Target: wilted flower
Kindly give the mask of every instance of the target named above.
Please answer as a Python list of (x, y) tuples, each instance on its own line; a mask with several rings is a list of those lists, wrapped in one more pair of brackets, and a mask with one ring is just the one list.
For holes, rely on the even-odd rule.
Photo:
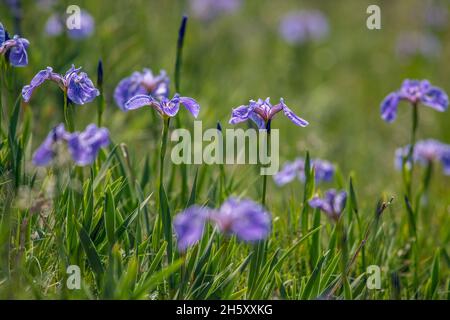
[(29, 45), (29, 41), (16, 35), (11, 39), (9, 38), (8, 34), (0, 22), (0, 55), (6, 56), (12, 66), (19, 67), (26, 66), (28, 63), (28, 58), (27, 49)]
[[(424, 140), (418, 141), (415, 145), (412, 158), (414, 162), (420, 163), (422, 165), (427, 165), (431, 162), (441, 162), (445, 175), (450, 175), (450, 145), (441, 142), (433, 139)], [(404, 159), (408, 158), (410, 147), (409, 145), (402, 148), (397, 148), (395, 155), (395, 164), (399, 171), (402, 167)], [(410, 166), (410, 163), (407, 162), (407, 165)]]
[[(291, 162), (286, 162), (281, 170), (274, 176), (274, 180), (277, 185), (281, 186), (286, 184), (292, 181), (296, 178), (303, 182), (305, 181), (305, 160), (302, 158), (298, 158)], [(317, 159), (312, 159), (310, 162), (312, 167), (314, 168), (315, 178), (315, 182), (328, 182), (332, 180), (334, 174), (335, 168), (333, 164), (325, 160)]]
[(181, 213), (176, 216), (173, 223), (175, 231), (177, 235), (178, 243), (178, 249), (181, 251), (185, 251), (188, 247), (193, 245), (200, 240), (202, 236), (206, 221), (208, 217), (208, 209), (202, 207), (196, 206), (192, 206), (187, 209)]
[(395, 120), (397, 113), (397, 109), (398, 103), (402, 100), (408, 101), (412, 104), (416, 104), (420, 103), (441, 112), (447, 110), (449, 101), (446, 93), (440, 88), (432, 86), (428, 80), (405, 80), (400, 90), (390, 93), (383, 101), (381, 105), (381, 117), (387, 122), (391, 122)]
[(69, 29), (66, 24), (67, 17), (63, 15), (55, 14), (51, 15), (47, 21), (45, 27), (45, 31), (48, 35), (53, 36), (57, 36), (61, 34), (66, 30), (68, 36), (73, 39), (83, 39), (88, 37), (92, 35), (94, 31), (95, 27), (95, 22), (93, 17), (85, 10), (81, 10), (80, 15), (80, 26), (78, 27), (74, 26), (73, 28)]
[(316, 196), (309, 201), (309, 205), (313, 208), (317, 208), (326, 213), (328, 217), (334, 221), (337, 221), (340, 217), (344, 209), (346, 204), (347, 194), (344, 190), (339, 192), (334, 189), (329, 189), (331, 190), (326, 191), (325, 195), (322, 199)]
[(185, 97), (181, 97), (176, 93), (173, 98), (169, 100), (168, 98), (162, 97), (159, 101), (155, 99), (151, 96), (143, 95), (139, 95), (135, 96), (128, 101), (125, 105), (125, 110), (132, 110), (140, 108), (144, 106), (150, 106), (154, 108), (159, 114), (162, 118), (173, 117), (177, 114), (179, 110), (180, 104), (184, 105), (189, 112), (196, 118), (200, 110), (200, 106), (193, 98)]
[(253, 242), (263, 240), (269, 235), (271, 227), (271, 218), (269, 213), (260, 205), (249, 199), (239, 199), (231, 197), (225, 201), (219, 209), (209, 209), (196, 206), (191, 207), (176, 216), (174, 220), (174, 226), (178, 241), (178, 248), (182, 251), (199, 241), (203, 233), (205, 222), (208, 220), (214, 222), (222, 233), (229, 235), (235, 235), (238, 239), (248, 242)]
[(84, 166), (92, 163), (95, 159), (100, 149), (109, 145), (109, 131), (105, 128), (97, 128), (96, 124), (91, 124), (82, 132), (78, 132), (70, 133), (66, 131), (63, 124), (60, 124), (50, 131), (47, 137), (41, 145), (35, 152), (32, 159), (33, 164), (37, 166), (48, 166), (57, 154), (57, 145), (61, 143), (66, 143), (70, 154), (75, 163), (80, 166)]
[(441, 48), (441, 43), (437, 37), (430, 33), (409, 32), (400, 34), (397, 40), (396, 45), (396, 53), (401, 59), (412, 57), (418, 55), (428, 58), (434, 58), (440, 55)]
[(126, 102), (137, 95), (149, 95), (156, 99), (160, 99), (163, 97), (168, 97), (169, 93), (169, 79), (164, 70), (161, 70), (159, 75), (154, 76), (150, 69), (144, 69), (143, 72), (135, 72), (130, 76), (121, 80), (115, 89), (114, 94), (114, 98), (116, 103), (123, 111), (127, 110), (125, 106)]
[(232, 13), (238, 10), (242, 3), (242, 0), (190, 0), (190, 4), (191, 10), (194, 16), (202, 20), (210, 20), (222, 14), (227, 14)]
[(80, 72), (81, 68), (75, 68), (74, 65), (68, 70), (64, 76), (57, 73), (54, 73), (52, 67), (47, 67), (47, 69), (39, 71), (31, 81), (30, 85), (24, 86), (22, 90), (22, 96), (25, 102), (29, 101), (34, 90), (47, 80), (50, 80), (56, 82), (62, 90), (66, 92), (69, 99), (74, 103), (80, 105), (91, 102), (94, 98), (100, 94), (98, 89), (96, 89), (86, 73)]
[(327, 19), (322, 12), (315, 10), (302, 10), (300, 11), (290, 12), (283, 17), (280, 23), (279, 30), (281, 35), (288, 43), (295, 44), (300, 44), (309, 41), (322, 39), (328, 35), (329, 27)]
[(251, 100), (250, 101), (249, 105), (243, 105), (236, 108), (232, 110), (232, 115), (229, 124), (236, 124), (245, 121), (249, 119), (253, 121), (260, 129), (267, 129), (268, 124), (274, 117), (278, 112), (283, 111), (286, 116), (296, 125), (302, 127), (306, 127), (309, 123), (305, 120), (297, 116), (292, 110), (288, 108), (284, 102), (283, 98), (281, 98), (279, 103), (275, 105), (271, 105), (270, 98), (266, 98), (266, 100), (258, 99), (257, 101)]

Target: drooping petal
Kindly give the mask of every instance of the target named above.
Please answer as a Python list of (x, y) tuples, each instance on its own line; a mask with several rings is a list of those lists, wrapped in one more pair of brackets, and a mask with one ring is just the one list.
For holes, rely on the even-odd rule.
[(421, 102), (426, 106), (430, 107), (438, 111), (442, 112), (447, 110), (448, 109), (449, 101), (447, 94), (441, 89), (436, 87), (432, 87), (428, 90), (427, 90), (421, 98)]
[(195, 117), (193, 118), (197, 118), (198, 115), (200, 110), (200, 106), (197, 101), (192, 98), (188, 97), (180, 97), (179, 100), (181, 104), (185, 106), (188, 111)]
[(208, 210), (202, 207), (196, 206), (192, 206), (187, 209), (179, 214), (174, 218), (173, 224), (177, 238), (178, 242), (178, 247), (179, 251), (185, 251), (189, 247), (193, 245), (201, 239), (203, 232), (206, 220), (208, 214)]
[(23, 87), (22, 92), (22, 96), (25, 102), (29, 102), (29, 101), (34, 90), (43, 83), (47, 80), (50, 80), (52, 76), (52, 69), (51, 67), (47, 67), (47, 69), (39, 71), (33, 78), (30, 83), (30, 84)]
[(274, 175), (274, 179), (275, 183), (279, 186), (282, 186), (292, 181), (297, 177), (299, 176), (300, 171), (303, 171), (302, 161), (297, 160), (293, 162), (287, 162), (283, 167), (281, 171)]
[(296, 125), (301, 127), (305, 127), (309, 125), (309, 122), (303, 119), (298, 116), (289, 108), (287, 106), (284, 102), (284, 101), (281, 97), (280, 101), (280, 105), (281, 103), (285, 115)]
[(259, 129), (267, 129), (266, 127), (266, 123), (264, 119), (262, 119), (260, 115), (252, 111), (252, 112), (249, 113), (249, 119), (251, 119), (256, 125)]
[(308, 204), (313, 208), (318, 209), (319, 209), (324, 212), (328, 215), (332, 215), (333, 211), (333, 210), (329, 203), (325, 200), (316, 196), (309, 200)]
[(137, 95), (128, 100), (125, 104), (125, 110), (134, 110), (140, 108), (144, 106), (150, 106), (155, 103), (155, 101), (152, 97), (145, 95)]
[(398, 93), (393, 93), (389, 94), (383, 101), (381, 105), (381, 115), (382, 119), (389, 123), (395, 120), (397, 113), (397, 109), (399, 101), (399, 97)]

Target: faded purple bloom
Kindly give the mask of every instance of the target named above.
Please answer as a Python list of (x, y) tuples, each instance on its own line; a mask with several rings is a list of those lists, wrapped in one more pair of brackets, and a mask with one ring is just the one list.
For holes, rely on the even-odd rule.
[(248, 242), (255, 242), (265, 239), (269, 235), (271, 228), (271, 216), (262, 206), (249, 199), (240, 199), (229, 197), (222, 205), (219, 209), (212, 209), (196, 206), (192, 206), (187, 209), (176, 216), (174, 220), (174, 227), (178, 241), (178, 247), (180, 251), (185, 251), (188, 247), (193, 245), (201, 239), (206, 221), (212, 221), (222, 233), (229, 235), (235, 235), (238, 239)]
[(413, 57), (419, 55), (428, 58), (436, 58), (440, 53), (442, 49), (441, 43), (437, 37), (430, 33), (408, 32), (399, 35), (396, 44), (396, 53), (399, 58), (403, 59)]
[(32, 159), (33, 164), (37, 166), (45, 166), (49, 165), (56, 155), (56, 148), (58, 143), (66, 143), (70, 154), (75, 163), (80, 166), (84, 166), (93, 163), (100, 149), (109, 145), (109, 131), (105, 128), (98, 128), (94, 123), (86, 127), (85, 131), (70, 133), (66, 131), (63, 124), (60, 124), (52, 130), (42, 144), (35, 152)]
[(51, 36), (57, 36), (61, 34), (65, 31), (67, 31), (67, 35), (71, 38), (77, 40), (86, 38), (92, 35), (94, 31), (95, 27), (95, 21), (93, 17), (85, 10), (81, 10), (80, 15), (79, 23), (80, 22), (79, 27), (75, 26), (72, 28), (68, 28), (66, 24), (67, 18), (68, 20), (68, 15), (63, 15), (63, 16), (56, 14), (51, 15), (47, 21), (45, 28), (46, 33)]
[(33, 164), (37, 166), (47, 166), (53, 160), (56, 155), (56, 145), (62, 141), (64, 141), (71, 135), (65, 131), (64, 124), (60, 124), (52, 129), (44, 141), (36, 151), (33, 155), (32, 160)]
[(161, 70), (159, 75), (154, 76), (150, 69), (144, 69), (143, 72), (134, 72), (131, 76), (121, 80), (115, 89), (114, 97), (116, 104), (124, 111), (128, 110), (125, 107), (126, 102), (135, 96), (148, 94), (156, 99), (167, 98), (169, 94), (169, 79), (164, 70)]
[(282, 37), (290, 44), (300, 44), (309, 41), (316, 40), (320, 40), (326, 37), (329, 31), (329, 27), (327, 19), (323, 13), (317, 10), (302, 10), (300, 11), (290, 12), (283, 17), (280, 23), (279, 30)]
[(210, 213), (210, 219), (216, 223), (222, 233), (234, 235), (240, 240), (248, 242), (253, 242), (263, 240), (269, 235), (271, 228), (271, 219), (270, 215), (260, 204), (248, 199), (239, 199), (231, 197), (223, 203), (219, 209)]
[[(274, 176), (274, 180), (277, 185), (280, 186), (284, 185), (292, 181), (296, 178), (303, 182), (305, 181), (305, 160), (302, 158), (298, 158), (291, 162), (286, 162), (281, 170)], [(311, 165), (314, 169), (315, 179), (316, 182), (328, 182), (332, 180), (334, 174), (335, 168), (333, 164), (325, 160), (317, 159), (311, 159)]]
[(387, 122), (391, 122), (395, 120), (397, 113), (397, 107), (399, 102), (403, 100), (412, 104), (416, 104), (420, 103), (441, 112), (447, 110), (449, 101), (446, 93), (440, 88), (432, 86), (428, 80), (408, 80), (410, 79), (404, 81), (400, 90), (390, 93), (383, 101), (381, 105), (381, 117)]
[(68, 149), (75, 163), (80, 166), (84, 166), (93, 163), (100, 149), (100, 148), (108, 146), (110, 142), (109, 137), (109, 131), (105, 128), (98, 128), (95, 124), (91, 124), (86, 127), (85, 131), (81, 132), (73, 132), (67, 140)]
[(10, 64), (16, 67), (20, 67), (28, 65), (28, 58), (27, 49), (29, 46), (29, 41), (16, 35), (11, 39), (9, 39), (8, 35), (2, 24), (0, 22), (0, 55), (5, 55), (9, 61)]
[(168, 98), (164, 97), (159, 101), (150, 96), (144, 95), (139, 95), (135, 96), (128, 101), (125, 105), (125, 110), (132, 110), (140, 108), (144, 106), (151, 106), (159, 113), (162, 118), (173, 117), (177, 114), (179, 110), (180, 104), (184, 105), (189, 112), (196, 118), (197, 118), (200, 108), (199, 104), (192, 98), (186, 97), (181, 97), (176, 93), (173, 98), (169, 100)]
[(251, 100), (250, 101), (249, 105), (243, 105), (236, 108), (232, 110), (232, 115), (229, 124), (235, 124), (246, 121), (249, 119), (253, 121), (260, 129), (267, 129), (268, 124), (275, 116), (278, 112), (283, 111), (286, 117), (288, 117), (292, 122), (298, 126), (302, 127), (306, 127), (309, 123), (305, 120), (299, 117), (289, 108), (285, 105), (283, 98), (281, 98), (279, 103), (275, 105), (271, 105), (270, 98), (266, 98), (266, 100), (258, 99), (257, 101)]
[(202, 20), (206, 21), (211, 20), (218, 16), (222, 14), (227, 14), (232, 13), (238, 10), (242, 3), (242, 0), (190, 0), (190, 7), (192, 12), (194, 16)]
[[(415, 144), (413, 154), (413, 161), (420, 164), (425, 166), (432, 162), (441, 162), (445, 175), (450, 175), (450, 145), (441, 142), (433, 139), (428, 139), (419, 141)], [(409, 154), (410, 146), (409, 145), (397, 149), (395, 155), (395, 164), (397, 169), (401, 170), (404, 161), (407, 161), (405, 165), (410, 166), (410, 164), (407, 158)]]
[(426, 25), (436, 29), (443, 30), (447, 27), (448, 23), (449, 14), (448, 10), (448, 6), (447, 6), (442, 3), (433, 2), (428, 5), (426, 9), (421, 11), (421, 12), (424, 17)]
[(23, 87), (22, 92), (22, 96), (25, 102), (29, 101), (35, 89), (47, 80), (50, 80), (56, 82), (62, 90), (67, 92), (68, 98), (74, 103), (80, 105), (91, 102), (95, 97), (99, 95), (99, 90), (95, 88), (93, 82), (89, 79), (87, 74), (83, 72), (79, 72), (81, 68), (75, 68), (73, 64), (70, 70), (68, 70), (64, 76), (57, 73), (54, 73), (52, 68), (48, 67), (44, 70), (39, 71), (32, 80), (30, 84)]
[(313, 208), (317, 208), (326, 213), (328, 217), (334, 221), (337, 221), (340, 217), (346, 205), (347, 193), (344, 191), (337, 192), (335, 189), (331, 189), (326, 191), (325, 195), (322, 199), (316, 196), (309, 201), (309, 205)]
[(173, 225), (177, 236), (178, 242), (178, 247), (179, 251), (185, 251), (189, 247), (193, 245), (200, 240), (203, 234), (204, 229), (207, 217), (208, 217), (208, 209), (202, 207), (196, 206), (192, 206), (187, 209), (175, 217)]

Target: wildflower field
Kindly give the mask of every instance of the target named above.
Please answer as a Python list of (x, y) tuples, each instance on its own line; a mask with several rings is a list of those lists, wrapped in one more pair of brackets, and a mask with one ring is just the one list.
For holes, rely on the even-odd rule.
[[(66, 1), (50, 0), (20, 1), (2, 0), (0, 6), (0, 299), (351, 299), (450, 299), (450, 116), (448, 96), (450, 89), (450, 3), (446, 1), (398, 0), (394, 1), (196, 0)], [(259, 161), (227, 162), (218, 153), (220, 141), (231, 142), (226, 132), (249, 132), (244, 150), (231, 148), (250, 160), (255, 146)], [(262, 148), (270, 154), (271, 164), (260, 161)], [(187, 135), (185, 148), (180, 149), (177, 134)], [(189, 159), (180, 163), (177, 150)]]

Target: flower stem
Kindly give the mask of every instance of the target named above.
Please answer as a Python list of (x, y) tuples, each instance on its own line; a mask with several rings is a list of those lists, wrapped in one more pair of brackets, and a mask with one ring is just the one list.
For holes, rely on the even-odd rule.
[(64, 114), (65, 122), (67, 129), (71, 132), (73, 132), (74, 131), (73, 116), (70, 104), (68, 100), (67, 91), (64, 91)]
[(163, 120), (163, 124), (162, 137), (160, 151), (160, 162), (159, 183), (159, 188), (163, 187), (164, 166), (165, 158), (166, 151), (167, 147), (168, 131), (170, 122), (170, 118), (168, 118)]

